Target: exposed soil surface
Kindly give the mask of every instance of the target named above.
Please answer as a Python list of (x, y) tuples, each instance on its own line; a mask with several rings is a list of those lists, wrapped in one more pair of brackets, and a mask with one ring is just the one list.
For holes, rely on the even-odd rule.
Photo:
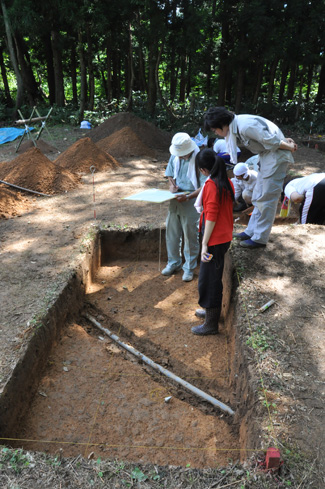
[[(262, 389), (256, 393), (260, 409), (261, 446), (297, 447), (312, 455), (320, 467), (324, 462), (324, 440), (323, 433), (325, 388), (324, 285), (324, 228), (320, 226), (300, 226), (286, 224), (274, 226), (270, 242), (265, 250), (243, 251), (234, 241), (231, 252), (240, 281), (235, 325), (252, 377)], [(93, 177), (86, 172), (78, 184), (79, 174), (88, 170), (62, 168), (55, 162), (55, 168), (72, 172), (72, 185), (58, 190), (52, 173), (49, 181), (46, 173), (30, 171), (35, 177), (35, 187), (39, 192), (57, 194), (50, 198), (18, 193), (8, 187), (0, 187), (0, 209), (3, 217), (21, 215), (0, 221), (1, 287), (0, 291), (1, 309), (0, 390), (4, 388), (33, 334), (33, 322), (36, 316), (41, 315), (66, 281), (68, 275), (83, 257), (93, 224), (115, 229), (143, 227), (158, 228), (164, 226), (168, 204), (156, 206), (122, 200), (127, 196), (150, 187), (167, 188), (164, 174), (171, 136), (166, 135), (166, 153), (153, 157), (116, 158), (120, 166), (110, 165), (94, 173), (97, 219), (94, 223)], [(112, 412), (119, 415), (122, 424), (137, 416), (129, 437), (118, 443), (123, 446), (117, 456), (131, 460), (148, 461), (145, 449), (136, 453), (130, 449), (130, 443), (158, 447), (174, 443), (198, 446), (196, 432), (202, 447), (216, 447), (214, 417), (172, 395), (170, 403), (163, 402), (170, 390), (148, 376), (136, 363), (132, 362), (132, 378), (126, 377), (130, 363), (108, 339), (101, 340), (85, 320), (66, 325), (38, 391), (51, 396), (38, 395), (32, 403), (45, 406), (53, 417), (62, 415), (66, 443), (86, 441), (86, 445), (77, 445), (76, 452), (87, 456), (86, 447), (99, 442), (101, 454), (116, 457), (114, 447), (105, 447), (107, 426), (99, 422)], [(111, 316), (141, 340), (142, 332), (150, 344), (171, 345), (176, 365), (194, 374), (214, 379), (207, 387), (223, 398), (223, 380), (227, 382), (227, 366), (218, 363), (218, 349), (224, 349), (226, 338), (223, 334), (216, 338), (197, 338), (188, 334), (191, 324), (198, 324), (187, 306), (189, 302), (195, 307), (197, 280), (185, 285), (179, 275), (166, 280), (153, 266), (141, 261), (126, 268), (122, 262), (111, 263), (99, 271), (88, 299), (103, 321)], [(139, 136), (132, 121), (119, 114), (107, 122), (110, 132), (103, 125), (89, 132), (64, 128), (52, 128), (55, 144), (62, 152), (89, 135), (95, 143), (128, 125)], [(325, 155), (319, 151), (300, 145), (292, 171), (304, 175), (325, 169)], [(156, 462), (175, 465), (190, 463), (199, 467), (208, 466), (214, 451), (196, 452), (196, 461), (187, 453), (173, 452), (172, 459), (164, 459), (163, 450), (156, 451)], [(31, 164), (30, 152), (41, 157), (39, 150), (32, 148), (16, 157), (14, 141), (1, 147), (0, 179), (14, 159)], [(42, 441), (49, 437), (60, 440), (62, 434), (54, 436), (51, 417), (29, 422)], [(220, 435), (231, 448), (238, 443), (225, 422)], [(78, 433), (78, 416), (89, 420), (88, 432)], [(262, 314), (257, 310), (271, 298), (276, 304)], [(58, 153), (45, 154), (49, 172)], [(165, 326), (156, 329), (158, 312), (163, 312)], [(91, 385), (91, 402), (79, 396)], [(155, 431), (159, 419), (166, 424), (166, 433)], [(177, 419), (183, 438), (178, 440), (173, 428)], [(122, 396), (130, 390), (137, 408)], [(107, 394), (121, 395), (118, 408)], [(125, 296), (134, 296), (135, 302), (125, 307)], [(88, 355), (77, 355), (84, 344)], [(147, 423), (148, 412), (157, 424)], [(117, 425), (113, 435), (116, 441), (120, 434)], [(150, 140), (158, 140), (155, 127)], [(42, 443), (43, 450), (50, 450), (49, 445)], [(142, 142), (152, 149), (146, 138)], [(147, 125), (142, 134), (149, 134)], [(26, 438), (31, 433), (25, 428)]]
[[(64, 456), (75, 456), (82, 452), (86, 457), (93, 451), (96, 457), (116, 457), (121, 460), (164, 465), (178, 464), (201, 468), (227, 464), (229, 459), (237, 460), (240, 456), (238, 437), (222, 412), (178, 388), (160, 376), (156, 377), (150, 367), (144, 368), (129, 354), (125, 354), (102, 332), (91, 327), (91, 323), (82, 320), (79, 324), (74, 323), (66, 328), (58, 345), (49, 361), (49, 365), (22, 431), (17, 434), (18, 438), (57, 441), (44, 447), (40, 443), (24, 444), (24, 448), (55, 453), (64, 440)], [(197, 281), (184, 286), (180, 275), (162, 279), (156, 263), (115, 261), (100, 269), (87, 297), (88, 309), (106, 327), (114, 328), (114, 332), (158, 363), (219, 399), (230, 401), (228, 394), (230, 382), (230, 347), (225, 328), (221, 326), (220, 336), (199, 341), (190, 333), (190, 326), (199, 324), (193, 313), (197, 294)]]

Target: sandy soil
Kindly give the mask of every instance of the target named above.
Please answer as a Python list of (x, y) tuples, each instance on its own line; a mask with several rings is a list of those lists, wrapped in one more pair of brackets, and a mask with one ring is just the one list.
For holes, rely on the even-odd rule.
[[(242, 250), (234, 241), (231, 252), (237, 269), (240, 286), (238, 290), (237, 325), (243, 346), (261, 384), (260, 401), (265, 411), (265, 426), (261, 426), (262, 443), (297, 446), (314, 455), (317, 461), (322, 462), (324, 447), (323, 432), (325, 384), (324, 289), (324, 227), (283, 225), (273, 227), (270, 243), (266, 249), (253, 252)], [(2, 286), (0, 291), (1, 311), (0, 389), (4, 388), (7, 380), (24, 351), (32, 333), (33, 322), (37, 316), (42, 315), (65, 282), (69, 273), (83, 257), (85, 241), (89, 238), (91, 229), (99, 224), (113, 229), (143, 226), (153, 228), (163, 226), (168, 204), (161, 204), (158, 209), (148, 204), (124, 202), (123, 197), (150, 187), (167, 188), (163, 172), (169, 154), (159, 152), (153, 157), (115, 157), (121, 166), (90, 174), (81, 174), (82, 184), (74, 189), (48, 198), (24, 195), (19, 201), (19, 217), (0, 220), (1, 237), (0, 250), (2, 266), (0, 272)], [(297, 152), (295, 170), (302, 175), (325, 169), (325, 155), (319, 151), (301, 146)], [(63, 151), (86, 134), (80, 131), (58, 128), (53, 131), (56, 145)], [(78, 339), (86, 336), (81, 324), (71, 324), (62, 340), (64, 345), (72, 348), (70, 335)], [(1, 161), (9, 161), (15, 158), (15, 143), (9, 143), (2, 148)], [(273, 298), (277, 303), (263, 314), (257, 314), (257, 309)], [(91, 351), (95, 339), (89, 335), (85, 338)], [(51, 152), (46, 155), (53, 162), (59, 155)], [(146, 302), (148, 296), (143, 295), (143, 308), (152, 306)], [(105, 275), (97, 280), (108, 280)], [(197, 283), (192, 282), (193, 292)]]

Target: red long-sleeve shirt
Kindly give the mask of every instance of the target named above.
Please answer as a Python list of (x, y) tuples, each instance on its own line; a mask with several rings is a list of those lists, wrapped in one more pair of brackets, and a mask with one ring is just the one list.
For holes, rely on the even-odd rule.
[[(202, 203), (203, 205), (203, 211), (200, 218), (200, 231), (202, 226), (203, 215), (204, 213), (205, 223), (207, 220), (215, 222), (215, 225), (209, 240), (208, 246), (211, 246), (228, 242), (232, 240), (233, 224), (233, 201), (228, 193), (226, 199), (222, 199), (220, 204), (219, 191), (215, 183), (210, 179), (208, 179), (205, 184), (203, 191)], [(232, 187), (234, 189), (232, 182), (229, 180)]]

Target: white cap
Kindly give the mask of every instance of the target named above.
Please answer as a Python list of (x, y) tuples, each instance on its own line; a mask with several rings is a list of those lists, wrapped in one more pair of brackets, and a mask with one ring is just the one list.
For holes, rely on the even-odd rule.
[(245, 163), (239, 163), (237, 164), (236, 164), (233, 170), (234, 175), (237, 176), (243, 176), (243, 177), (247, 176), (248, 167), (247, 166)]
[(174, 156), (179, 156), (179, 157), (190, 154), (193, 151), (197, 148), (196, 144), (190, 137), (187, 133), (176, 133), (172, 139), (172, 143), (169, 149), (170, 153)]

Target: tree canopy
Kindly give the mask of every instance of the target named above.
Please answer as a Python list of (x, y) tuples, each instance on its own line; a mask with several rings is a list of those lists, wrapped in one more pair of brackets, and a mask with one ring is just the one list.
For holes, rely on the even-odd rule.
[(305, 103), (323, 104), (325, 96), (325, 10), (319, 0), (252, 0), (248, 2), (240, 0), (49, 0), (45, 3), (27, 0), (1, 0), (0, 67), (0, 107), (17, 109), (24, 104), (32, 106), (42, 102), (62, 107), (69, 102), (78, 107), (81, 119), (85, 110), (94, 110), (101, 103), (110, 104), (125, 97), (131, 110), (135, 92), (145, 100), (147, 114), (154, 115), (158, 101), (172, 114), (174, 104), (201, 98), (213, 100), (215, 104), (228, 106), (238, 112), (248, 108), (252, 111), (269, 111), (278, 103), (291, 103), (296, 107), (292, 117), (296, 119)]

